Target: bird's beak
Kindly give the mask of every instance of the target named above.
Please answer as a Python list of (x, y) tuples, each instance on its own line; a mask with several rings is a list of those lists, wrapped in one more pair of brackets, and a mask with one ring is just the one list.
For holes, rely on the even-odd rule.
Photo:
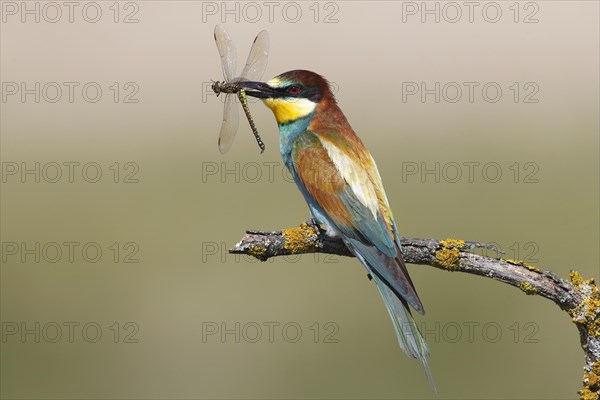
[(239, 84), (246, 90), (246, 95), (262, 99), (281, 97), (281, 93), (277, 90), (266, 83), (262, 82), (247, 81), (239, 82)]

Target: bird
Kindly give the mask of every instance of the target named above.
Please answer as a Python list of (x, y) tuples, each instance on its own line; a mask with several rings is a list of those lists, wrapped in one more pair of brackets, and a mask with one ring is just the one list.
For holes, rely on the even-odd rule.
[(341, 239), (350, 251), (365, 266), (369, 278), (375, 282), (392, 320), (400, 347), (408, 355), (421, 361), (431, 388), (437, 392), (428, 363), (429, 349), (412, 315), (411, 308), (424, 315), (424, 308), (404, 263), (398, 230), (375, 161), (362, 141), (354, 131), (338, 104), (329, 83), (323, 76), (309, 70), (293, 70), (281, 74), (266, 82), (247, 81), (240, 83), (245, 89), (247, 95), (258, 98), (273, 112), (280, 132), (280, 151), (284, 162), (307, 203), (313, 218), (329, 236)]

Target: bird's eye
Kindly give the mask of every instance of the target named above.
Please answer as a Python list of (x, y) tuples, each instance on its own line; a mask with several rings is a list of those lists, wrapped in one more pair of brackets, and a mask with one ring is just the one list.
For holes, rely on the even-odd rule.
[(298, 94), (300, 90), (299, 86), (293, 85), (288, 88), (288, 93), (293, 95), (297, 95)]

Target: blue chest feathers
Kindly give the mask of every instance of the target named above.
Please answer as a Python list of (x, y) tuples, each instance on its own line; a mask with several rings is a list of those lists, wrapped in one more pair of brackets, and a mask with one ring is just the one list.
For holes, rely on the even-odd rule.
[(308, 126), (314, 116), (314, 112), (305, 117), (297, 119), (295, 121), (279, 125), (280, 137), (280, 151), (284, 162), (290, 171), (294, 174), (292, 162), (293, 163), (291, 154), (294, 142), (300, 134), (307, 130)]

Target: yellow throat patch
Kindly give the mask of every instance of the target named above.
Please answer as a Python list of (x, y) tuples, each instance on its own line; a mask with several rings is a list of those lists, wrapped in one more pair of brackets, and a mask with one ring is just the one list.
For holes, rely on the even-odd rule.
[(267, 99), (263, 100), (266, 106), (270, 108), (274, 114), (274, 115), (278, 124), (290, 122), (306, 116), (313, 112), (317, 104), (307, 99), (289, 98), (288, 99), (282, 98), (278, 98), (276, 99)]
[[(272, 98), (263, 100), (264, 104), (272, 110), (278, 124), (290, 122), (306, 116), (313, 112), (316, 107), (316, 103), (304, 98), (296, 98), (290, 97), (288, 98)], [(276, 78), (268, 82), (267, 83), (273, 87), (279, 87), (282, 83)]]

